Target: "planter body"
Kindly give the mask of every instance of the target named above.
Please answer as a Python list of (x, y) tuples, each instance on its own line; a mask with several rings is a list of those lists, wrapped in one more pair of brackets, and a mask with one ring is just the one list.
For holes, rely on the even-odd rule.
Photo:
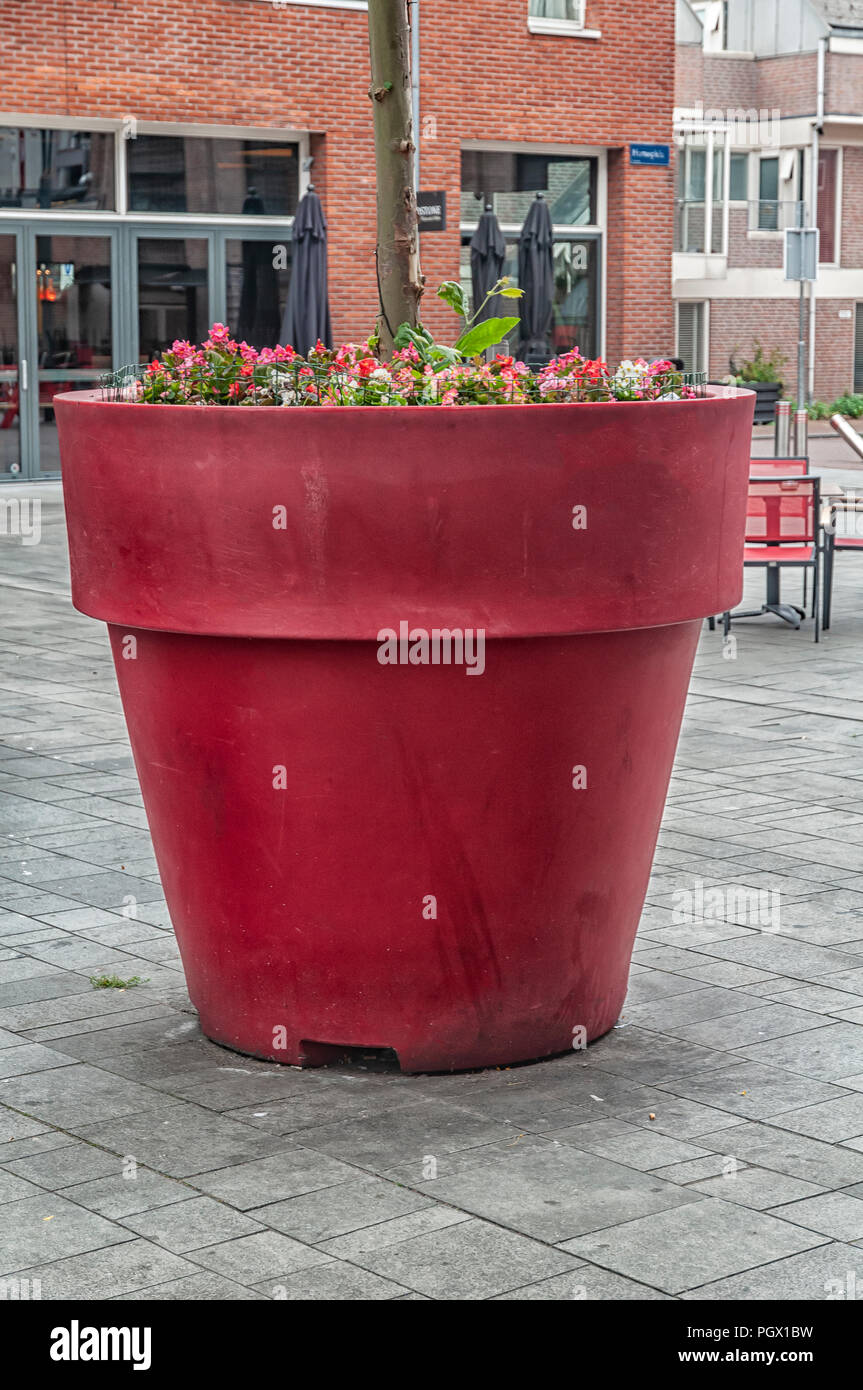
[[(622, 1005), (701, 619), (739, 602), (753, 395), (743, 392), (694, 402), (491, 408), (307, 409), (184, 407), (103, 403), (91, 392), (56, 398), (76, 607), (108, 622), (128, 727), (165, 891), (193, 998), (207, 1036), (238, 1050), (284, 1062), (316, 1064), (344, 1047), (393, 1048), (404, 1070), (439, 1070), (509, 1063), (562, 1051), (611, 1028)], [(484, 630), (486, 666), (379, 664), (378, 632), (413, 628)], [(574, 507), (586, 507), (586, 527), (574, 526)]]
[(747, 384), (747, 388), (755, 392), (754, 424), (773, 424), (775, 417), (775, 405), (780, 398), (784, 385), (780, 382), (755, 382)]

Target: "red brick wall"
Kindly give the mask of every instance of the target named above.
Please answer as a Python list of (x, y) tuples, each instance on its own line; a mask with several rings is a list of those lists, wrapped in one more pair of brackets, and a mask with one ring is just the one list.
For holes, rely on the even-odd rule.
[[(728, 373), (729, 358), (734, 356), (738, 362), (752, 358), (758, 341), (767, 355), (776, 349), (785, 354), (787, 361), (782, 373), (787, 398), (796, 396), (797, 381), (798, 299), (768, 299), (748, 301), (737, 299), (713, 299), (710, 306), (710, 375), (716, 379)], [(836, 299), (819, 299), (816, 310), (815, 399), (829, 402), (853, 387), (854, 302)], [(808, 319), (806, 325), (806, 366), (808, 382)], [(851, 310), (851, 318), (841, 319), (838, 312)]]
[[(194, 6), (154, 0), (138, 6), (117, 0), (0, 0), (4, 110), (44, 115), (131, 116), (146, 120), (239, 124), (307, 129), (327, 139), (314, 141), (314, 180), (324, 199), (330, 230), (330, 275), (335, 334), (342, 339), (366, 334), (374, 318), (374, 164), (369, 103), (366, 16), (361, 12), (291, 5), (278, 9), (260, 0), (195, 0)], [(650, 24), (634, 24), (631, 8), (612, 0), (588, 0), (587, 24), (603, 31), (601, 41), (530, 35), (526, 24), (527, 0), (423, 0), (421, 11), (422, 117), (435, 117), (436, 136), (421, 143), (421, 184), (447, 190), (451, 229), (423, 238), (423, 266), (430, 288), (458, 273), (459, 144), (464, 140), (583, 144), (621, 149), (629, 140), (671, 141), (674, 97), (674, 0), (659, 0), (650, 7)], [(611, 157), (610, 189), (608, 355), (668, 349), (671, 342), (670, 264), (673, 190), (669, 171), (631, 168), (620, 153)], [(432, 327), (452, 330), (451, 320), (442, 305), (427, 312)]]

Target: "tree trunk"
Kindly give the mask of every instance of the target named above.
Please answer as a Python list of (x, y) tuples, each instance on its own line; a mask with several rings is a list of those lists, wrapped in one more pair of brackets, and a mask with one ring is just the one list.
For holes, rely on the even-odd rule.
[(416, 328), (423, 283), (420, 270), (414, 174), (415, 149), (411, 100), (410, 35), (407, 0), (368, 0), (371, 83), (369, 94), (373, 102), (377, 185), (377, 235), (376, 258), (380, 307), (379, 330), (381, 356), (388, 358), (392, 355), (394, 334), (403, 321)]

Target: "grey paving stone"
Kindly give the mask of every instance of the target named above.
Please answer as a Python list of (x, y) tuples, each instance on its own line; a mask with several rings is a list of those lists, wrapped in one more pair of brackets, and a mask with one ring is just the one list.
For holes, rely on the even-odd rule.
[(425, 1105), (397, 1110), (385, 1110), (376, 1115), (361, 1119), (347, 1119), (336, 1125), (318, 1127), (303, 1132), (303, 1145), (373, 1171), (381, 1172), (412, 1159), (419, 1162), (424, 1154), (439, 1154), (477, 1147), (507, 1136), (512, 1131), (506, 1125), (487, 1120), (466, 1110), (443, 1102), (429, 1101)]
[(777, 1204), (819, 1195), (821, 1189), (815, 1184), (772, 1171), (755, 1167), (736, 1167), (720, 1176), (708, 1178), (692, 1184), (692, 1190), (758, 1210), (775, 1210), (774, 1215), (783, 1215)]
[(84, 1123), (72, 1127), (83, 1138), (123, 1155), (130, 1154), (139, 1162), (155, 1168), (168, 1176), (181, 1178), (200, 1170), (201, 1162), (224, 1165), (238, 1163), (271, 1153), (284, 1146), (284, 1141), (197, 1107), (178, 1102), (147, 1109), (102, 1123)]
[(823, 1238), (773, 1217), (717, 1199), (706, 1198), (673, 1210), (661, 1212), (568, 1241), (561, 1247), (573, 1254), (645, 1283), (649, 1282), (667, 1293), (677, 1294), (752, 1267), (802, 1251), (823, 1242)]
[(775, 1126), (814, 1138), (831, 1142), (840, 1142), (863, 1135), (863, 1094), (857, 1093), (774, 1116), (771, 1123)]
[(781, 1003), (758, 1005), (755, 997), (748, 997), (752, 1006), (747, 1012), (667, 1029), (683, 1039), (713, 1048), (739, 1049), (758, 1042), (800, 1033), (823, 1026), (824, 1020), (820, 1014), (807, 1012)]
[(547, 1138), (570, 1145), (576, 1149), (594, 1153), (640, 1171), (645, 1171), (705, 1156), (707, 1151), (695, 1145), (619, 1120), (597, 1120), (547, 1132)]
[(863, 1238), (863, 1202), (860, 1198), (843, 1193), (833, 1192), (771, 1208), (771, 1213), (784, 1219), (840, 1241), (853, 1241)]
[(703, 948), (706, 954), (731, 962), (755, 967), (806, 981), (829, 984), (834, 982), (829, 978), (844, 969), (849, 970), (855, 967), (854, 957), (830, 948), (804, 943), (771, 933), (758, 933), (748, 937), (714, 944)]
[(365, 1227), (322, 1243), (320, 1249), (329, 1255), (361, 1263), (363, 1255), (412, 1240), (421, 1235), (472, 1220), (468, 1214), (440, 1204), (434, 1205), (430, 1204), (423, 1209), (406, 1215)]
[(9, 1077), (17, 1077), (40, 1071), (54, 1070), (71, 1065), (74, 1060), (61, 1052), (35, 1043), (29, 1043), (0, 1049), (0, 1094), (4, 1094), (2, 1087), (2, 1080)]
[(863, 1026), (842, 1022), (836, 1022), (817, 1029), (809, 1029), (798, 1036), (785, 1037), (739, 1049), (742, 1054), (756, 1061), (785, 1068), (798, 1074), (828, 1081), (838, 1081), (843, 1075), (863, 1070)]
[(740, 1122), (739, 1117), (725, 1113), (711, 1106), (684, 1099), (678, 1099), (667, 1093), (654, 1099), (649, 1107), (643, 1105), (637, 1108), (618, 1110), (619, 1118), (675, 1138), (696, 1140), (700, 1134), (734, 1126)]
[(821, 1245), (817, 1248), (754, 1268), (744, 1273), (704, 1285), (680, 1296), (685, 1300), (755, 1301), (762, 1300), (842, 1301), (848, 1299), (863, 1300), (863, 1252), (847, 1244), (833, 1242)]
[(71, 1255), (112, 1245), (131, 1238), (130, 1233), (97, 1215), (81, 1208), (54, 1193), (45, 1192), (4, 1203), (0, 1225), (0, 1276)]
[(60, 1194), (88, 1209), (115, 1220), (174, 1202), (184, 1201), (196, 1195), (194, 1189), (138, 1165), (133, 1169), (117, 1155), (113, 1157), (114, 1170), (108, 1176), (77, 1182), (72, 1186), (61, 1188)]
[(491, 1301), (523, 1301), (558, 1300), (595, 1301), (669, 1301), (671, 1296), (608, 1271), (586, 1264), (581, 1264), (574, 1271), (498, 1295)]
[(791, 1073), (777, 1066), (770, 1066), (741, 1059), (732, 1062), (724, 1067), (699, 1076), (688, 1075), (660, 1084), (660, 1088), (668, 1090), (676, 1096), (690, 1099), (747, 1118), (767, 1118), (794, 1109), (839, 1098), (843, 1093), (840, 1087)]
[(267, 1157), (190, 1177), (190, 1184), (232, 1206), (244, 1210), (259, 1208), (323, 1187), (356, 1179), (357, 1170), (347, 1164), (308, 1149), (296, 1146)]
[[(39, 1195), (39, 1187), (33, 1183), (25, 1180), (22, 1176), (18, 1176), (8, 1169), (0, 1168), (0, 1205)], [(2, 1214), (0, 1214), (0, 1222), (2, 1222)]]
[(666, 1037), (659, 1033), (633, 1026), (624, 1030), (608, 1034), (593, 1046), (593, 1060), (600, 1070), (612, 1072), (647, 1085), (658, 1085), (663, 1079), (712, 1069), (727, 1064), (727, 1056), (695, 1045)]
[(682, 1037), (681, 1029), (704, 1020), (725, 1019), (718, 1036), (725, 1037), (722, 1027), (731, 1032), (735, 1026), (733, 1020), (738, 1014), (758, 1007), (757, 1001), (728, 989), (704, 987), (694, 991), (648, 1004), (627, 1008), (624, 1015), (641, 1027)]
[(372, 1272), (341, 1261), (332, 1260), (328, 1263), (283, 1276), (275, 1281), (264, 1281), (255, 1286), (258, 1292), (275, 1301), (380, 1301), (400, 1298), (406, 1293), (405, 1286), (380, 1277)]
[(35, 1072), (24, 1076), (7, 1078), (0, 1085), (0, 1095), (7, 1104), (22, 1109), (36, 1118), (67, 1129), (151, 1108), (156, 1094), (149, 1089), (89, 1066), (73, 1064), (50, 1071)]
[(122, 1224), (142, 1236), (177, 1253), (184, 1253), (221, 1240), (229, 1240), (262, 1230), (259, 1222), (207, 1197), (190, 1197), (189, 1200), (159, 1206), (143, 1212), (129, 1214), (122, 1218)]
[(496, 1145), (483, 1160), (456, 1173), (423, 1183), (421, 1189), (428, 1196), (543, 1240), (554, 1241), (695, 1200), (680, 1187), (591, 1153), (552, 1143), (536, 1149), (516, 1149), (506, 1155)]
[(213, 1273), (200, 1272), (178, 1279), (169, 1281), (119, 1296), (115, 1301), (203, 1301), (210, 1302), (233, 1301), (264, 1301), (264, 1296)]
[(423, 1209), (431, 1205), (430, 1199), (396, 1183), (377, 1178), (364, 1178), (318, 1189), (271, 1205), (255, 1208), (255, 1217), (269, 1226), (308, 1244), (314, 1244)]
[[(716, 1145), (748, 1165), (760, 1166), (806, 1180), (825, 1188), (846, 1187), (863, 1181), (863, 1155), (844, 1146), (833, 1145), (759, 1123), (747, 1123), (715, 1135)], [(713, 1136), (705, 1135), (702, 1140), (706, 1147), (711, 1144)]]
[[(123, 1244), (99, 1248), (66, 1258), (53, 1259), (50, 1263), (35, 1265), (27, 1270), (27, 1277), (41, 1280), (41, 1296), (43, 1300), (52, 1301), (112, 1299), (127, 1296), (134, 1299), (147, 1296), (145, 1292), (148, 1286), (185, 1275), (198, 1273), (195, 1265), (147, 1241), (131, 1237)], [(113, 1227), (127, 1238), (132, 1234)]]
[(116, 1156), (78, 1141), (72, 1141), (54, 1149), (7, 1161), (1, 1149), (0, 1158), (8, 1171), (50, 1190), (56, 1190), (93, 1178), (99, 1178), (119, 1172), (120, 1161)]
[(535, 1282), (543, 1277), (567, 1272), (573, 1263), (567, 1255), (525, 1237), (478, 1220), (471, 1220), (372, 1251), (365, 1251), (354, 1256), (355, 1262), (370, 1271), (439, 1300), (472, 1300), (489, 1298), (508, 1289)]
[(329, 1262), (332, 1257), (327, 1253), (313, 1249), (276, 1231), (266, 1230), (195, 1250), (194, 1257), (196, 1262), (244, 1285), (251, 1285), (264, 1280), (277, 1280), (282, 1276)]

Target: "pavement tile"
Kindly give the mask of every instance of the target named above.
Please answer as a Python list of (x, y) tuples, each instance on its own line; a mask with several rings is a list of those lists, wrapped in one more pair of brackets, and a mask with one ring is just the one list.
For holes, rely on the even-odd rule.
[(863, 1239), (863, 1200), (845, 1193), (833, 1192), (770, 1208), (772, 1214), (837, 1240), (853, 1241)]
[(477, 1220), (470, 1220), (353, 1256), (355, 1262), (370, 1271), (439, 1300), (467, 1300), (488, 1299), (501, 1292), (556, 1274), (567, 1272), (573, 1263), (568, 1255), (508, 1230)]
[(70, 1126), (83, 1138), (123, 1155), (132, 1155), (138, 1162), (154, 1168), (170, 1177), (185, 1177), (200, 1170), (203, 1162), (215, 1166), (239, 1163), (268, 1154), (285, 1145), (283, 1141), (198, 1107), (179, 1102), (150, 1108), (112, 1120)]
[(350, 1181), (357, 1176), (356, 1169), (338, 1160), (302, 1147), (296, 1146), (251, 1162), (241, 1162), (220, 1170), (197, 1174), (188, 1179), (191, 1185), (241, 1210), (258, 1208), (327, 1186)]
[(808, 1251), (753, 1268), (743, 1273), (703, 1285), (691, 1292), (679, 1295), (685, 1300), (756, 1301), (760, 1300), (785, 1301), (862, 1300), (863, 1296), (863, 1251), (847, 1244), (831, 1242)]
[(160, 1206), (145, 1211), (126, 1215), (122, 1219), (122, 1224), (140, 1235), (177, 1253), (183, 1253), (219, 1241), (247, 1235), (262, 1229), (258, 1222), (208, 1197), (191, 1197), (187, 1200)]
[(680, 1187), (655, 1176), (567, 1145), (550, 1143), (538, 1149), (520, 1148), (505, 1156), (498, 1145), (481, 1161), (459, 1172), (423, 1183), (420, 1190), (431, 1197), (542, 1240), (555, 1241), (695, 1200)]
[(308, 1244), (317, 1244), (368, 1226), (372, 1226), (431, 1206), (429, 1198), (396, 1183), (378, 1178), (364, 1178), (325, 1187), (270, 1205), (255, 1208), (255, 1217), (274, 1229)]
[(820, 1190), (816, 1184), (758, 1167), (742, 1167), (736, 1165), (718, 1177), (711, 1177), (692, 1184), (692, 1190), (758, 1210), (773, 1210), (776, 1215), (783, 1215), (777, 1204), (820, 1195)]
[(131, 1238), (130, 1233), (111, 1222), (70, 1202), (54, 1193), (42, 1192), (35, 1196), (27, 1196), (3, 1204), (0, 1225), (0, 1277), (67, 1256), (108, 1246)]
[[(717, 1148), (721, 1145), (724, 1152), (749, 1165), (760, 1166), (809, 1181), (824, 1188), (840, 1188), (863, 1182), (863, 1155), (844, 1146), (833, 1145), (760, 1123), (746, 1123), (731, 1130), (721, 1131), (715, 1136)], [(710, 1146), (713, 1136), (705, 1135), (701, 1139), (705, 1146)]]
[(571, 1253), (674, 1295), (765, 1263), (793, 1255), (823, 1242), (824, 1238), (776, 1218), (714, 1198), (704, 1198), (683, 1207), (650, 1215), (565, 1242), (563, 1248)]
[[(84, 1301), (108, 1299), (127, 1296), (136, 1299), (145, 1295), (144, 1291), (151, 1285), (197, 1272), (195, 1265), (145, 1240), (132, 1238), (130, 1232), (125, 1232), (126, 1243), (108, 1246), (102, 1241), (101, 1246), (84, 1253), (52, 1259), (50, 1263), (36, 1264), (26, 1270), (27, 1278), (41, 1280), (41, 1299), (48, 1301)], [(43, 1255), (50, 1260), (50, 1251), (43, 1248)]]

